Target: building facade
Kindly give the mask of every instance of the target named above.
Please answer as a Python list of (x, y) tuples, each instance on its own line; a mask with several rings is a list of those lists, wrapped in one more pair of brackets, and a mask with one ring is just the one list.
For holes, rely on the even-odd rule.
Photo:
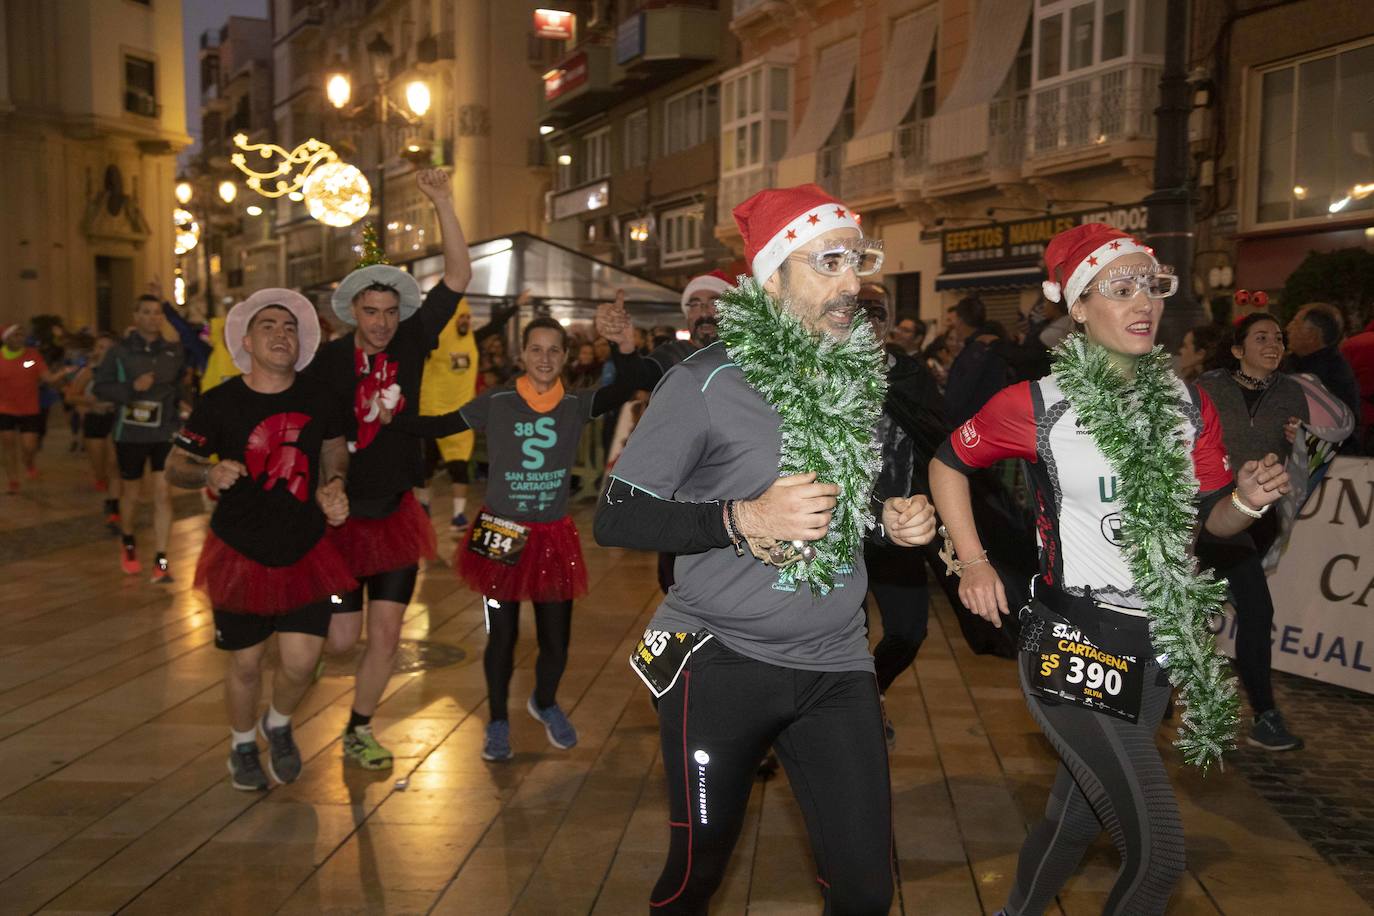
[[(285, 270), (284, 247), (272, 230), (272, 219), (262, 201), (242, 184), (243, 175), (230, 164), (234, 135), (243, 134), (258, 143), (270, 139), (274, 133), (272, 103), (272, 29), (268, 19), (233, 16), (221, 27), (200, 35), (198, 58), (201, 92), (201, 136), (199, 148), (184, 163), (182, 178), (192, 186), (192, 199), (185, 205), (201, 229), (199, 244), (177, 259), (183, 299), (192, 318), (222, 313), (256, 289), (281, 285)], [(225, 202), (218, 189), (226, 181), (235, 187), (234, 199)]]
[(540, 155), (547, 161), (550, 187), (546, 195), (546, 233), (552, 240), (676, 289), (693, 276), (735, 262), (736, 254), (714, 237), (721, 149), (721, 74), (737, 62), (737, 43), (729, 30), (728, 3), (646, 0), (566, 4), (574, 15), (572, 37), (552, 43), (552, 60), (542, 79), (544, 104), (539, 123), (546, 143)]
[[(539, 228), (543, 172), (527, 164), (527, 152), (537, 135), (538, 90), (523, 43), (536, 4), (527, 0), (493, 3), (482, 0), (272, 0), (275, 142), (287, 149), (316, 136), (365, 173), (372, 189), (372, 222), (380, 225), (388, 258), (398, 265), (411, 265), (425, 286), (438, 276), (439, 231), (433, 213), (411, 178), (415, 169), (436, 166), (451, 170), (455, 204), (469, 241)], [(303, 202), (282, 198), (272, 201), (274, 230), (284, 245), (285, 284), (324, 296), (355, 264), (360, 248), (362, 222), (340, 230), (312, 220)], [(326, 100), (326, 81), (334, 73), (347, 76), (352, 92), (339, 109)], [(419, 80), (429, 88), (429, 106), (421, 117), (408, 108), (408, 85)], [(386, 95), (386, 118), (378, 94)]]
[(733, 103), (722, 126), (725, 149), (716, 235), (731, 245), (740, 244), (728, 208), (761, 187), (816, 181), (860, 213), (866, 233), (886, 241), (885, 280), (902, 311), (936, 319), (963, 294), (980, 294), (993, 318), (1009, 326), (1038, 299), (1043, 245), (1057, 230), (1095, 218), (1144, 232), (1144, 199), (1152, 185), (1155, 98), (1163, 57), (1163, 21), (1153, 0), (859, 0), (853, 2), (734, 0), (732, 27), (742, 42), (742, 64), (723, 81), (723, 95)]
[(0, 196), (0, 256), (8, 273), (5, 320), (22, 320), (37, 314), (59, 314), (69, 329), (84, 326), (120, 331), (129, 325), (135, 299), (153, 276), (169, 285), (174, 273), (172, 213), (177, 204), (173, 196), (177, 152), (190, 143), (185, 126), (180, 4), (163, 0), (72, 0), (59, 4), (34, 0), (5, 0), (0, 5), (0, 151), (7, 173)]
[[(1356, 248), (1374, 252), (1374, 21), (1369, 4), (1360, 0), (1311, 0), (1305, 3), (1263, 4), (1250, 0), (1226, 4), (1201, 0), (1196, 15), (1194, 73), (1199, 90), (1191, 140), (1198, 169), (1198, 272), (1212, 294), (1227, 294), (1234, 288), (1266, 290), (1276, 300), (1287, 278), (1309, 252)], [(1216, 287), (1214, 280), (1231, 281)]]

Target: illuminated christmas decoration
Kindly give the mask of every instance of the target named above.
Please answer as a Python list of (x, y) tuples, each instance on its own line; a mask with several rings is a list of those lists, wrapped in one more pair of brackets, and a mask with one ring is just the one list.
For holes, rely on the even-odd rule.
[[(245, 134), (239, 133), (232, 139), (238, 151), (231, 156), (230, 162), (247, 176), (246, 185), (264, 197), (277, 198), (302, 190), (308, 178), (321, 166), (338, 163), (338, 156), (327, 143), (313, 138), (309, 139), (290, 151), (271, 143), (252, 144)], [(256, 171), (249, 163), (247, 153), (255, 153), (274, 167), (268, 171)]]
[(305, 181), (302, 189), (308, 211), (313, 218), (329, 226), (344, 227), (351, 225), (368, 214), (371, 202), (371, 189), (366, 177), (355, 167), (346, 163), (335, 161), (323, 164), (314, 170)]
[(182, 255), (196, 247), (198, 243), (200, 234), (200, 227), (190, 212), (181, 208), (176, 208), (173, 213), (173, 219), (175, 231), (175, 239), (174, 250), (177, 255)]

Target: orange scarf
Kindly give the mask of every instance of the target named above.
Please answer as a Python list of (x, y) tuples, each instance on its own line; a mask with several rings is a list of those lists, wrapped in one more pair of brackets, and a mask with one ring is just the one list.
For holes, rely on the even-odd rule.
[(528, 376), (522, 375), (516, 379), (516, 390), (523, 400), (535, 411), (539, 413), (547, 413), (551, 411), (560, 403), (564, 396), (564, 388), (561, 380), (556, 381), (554, 385), (546, 392), (541, 394), (536, 391)]

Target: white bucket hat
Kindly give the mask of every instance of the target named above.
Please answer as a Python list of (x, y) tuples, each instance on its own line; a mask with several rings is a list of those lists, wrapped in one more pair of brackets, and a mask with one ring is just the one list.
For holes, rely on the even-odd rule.
[(417, 311), (421, 303), (421, 294), (417, 281), (410, 273), (389, 264), (373, 264), (356, 269), (348, 274), (332, 294), (332, 308), (340, 320), (351, 326), (356, 324), (352, 311), (353, 300), (361, 292), (376, 283), (394, 289), (399, 298), (400, 320), (404, 321)]
[(251, 371), (253, 361), (242, 344), (251, 320), (262, 309), (272, 306), (284, 307), (293, 314), (298, 324), (299, 350), (294, 369), (299, 372), (311, 362), (320, 343), (321, 331), (318, 316), (312, 303), (300, 293), (285, 288), (268, 288), (258, 291), (233, 307), (225, 320), (224, 331), (225, 342), (235, 365), (245, 373)]

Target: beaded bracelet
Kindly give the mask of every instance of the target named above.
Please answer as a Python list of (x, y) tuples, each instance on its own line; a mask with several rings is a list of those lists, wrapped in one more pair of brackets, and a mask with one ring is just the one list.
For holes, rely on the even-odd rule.
[(1254, 519), (1260, 519), (1266, 514), (1272, 504), (1263, 507), (1257, 510), (1250, 507), (1243, 502), (1240, 497), (1237, 489), (1233, 489), (1230, 498), (1233, 505), (1236, 509), (1244, 515)]

